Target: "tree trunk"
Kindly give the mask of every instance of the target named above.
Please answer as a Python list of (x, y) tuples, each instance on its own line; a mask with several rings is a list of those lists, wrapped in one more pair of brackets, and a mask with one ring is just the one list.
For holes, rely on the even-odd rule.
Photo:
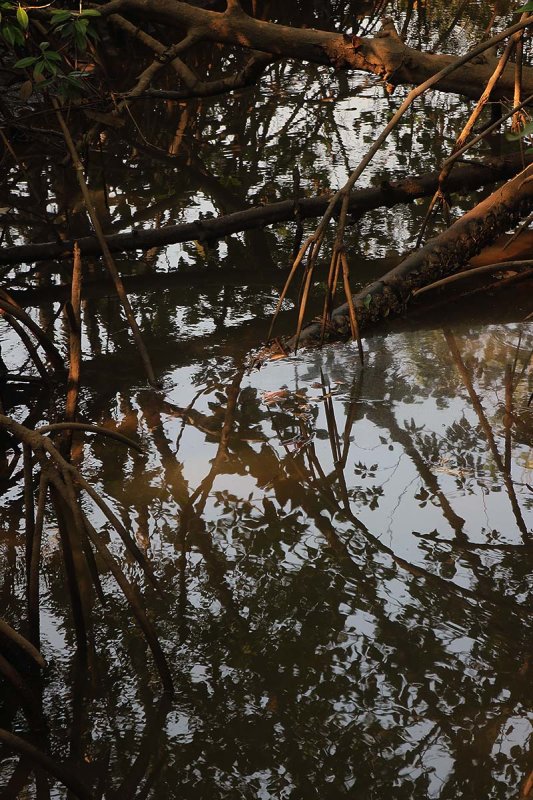
[[(445, 231), (431, 240), (423, 247), (405, 257), (402, 262), (380, 279), (365, 287), (353, 297), (360, 330), (392, 313), (399, 313), (403, 311), (413, 291), (457, 271), (463, 266), (487, 244), (493, 242), (496, 237), (515, 225), (521, 217), (527, 215), (533, 207), (533, 165), (530, 165), (455, 222)], [(329, 338), (345, 336), (350, 334), (349, 304), (345, 303), (333, 311), (329, 328)], [(313, 323), (302, 330), (299, 341), (300, 345), (320, 338), (321, 323)], [(294, 336), (286, 345), (288, 350), (295, 349)]]
[[(260, 206), (210, 219), (152, 229), (109, 235), (105, 237), (110, 251), (115, 252), (145, 249), (188, 241), (215, 241), (228, 235), (295, 219), (296, 204), (294, 200), (286, 200), (264, 206)], [(357, 216), (379, 207), (391, 207), (433, 194), (438, 187), (439, 170), (420, 176), (414, 176), (393, 182), (384, 181), (379, 187), (356, 190), (351, 194), (350, 213)], [(482, 163), (459, 164), (447, 179), (446, 188), (449, 192), (469, 191), (513, 176), (523, 165), (523, 156), (519, 153), (500, 158), (491, 158)], [(72, 255), (74, 240), (60, 242), (46, 242), (0, 248), (0, 264), (32, 262)], [(301, 219), (316, 218), (324, 213), (330, 201), (328, 196), (302, 199), (297, 200), (297, 210)], [(97, 255), (102, 252), (96, 236), (87, 236), (77, 239), (82, 255)], [(533, 154), (525, 155), (526, 163), (533, 162)]]
[[(139, 15), (152, 23), (159, 23), (184, 30), (195, 38), (266, 52), (281, 58), (288, 58), (328, 65), (340, 70), (356, 70), (374, 74), (393, 86), (401, 84), (420, 84), (456, 60), (454, 55), (426, 53), (409, 47), (403, 42), (389, 19), (385, 21), (382, 31), (373, 38), (358, 37), (313, 29), (296, 28), (256, 19), (235, 6), (224, 13), (209, 11), (175, 0), (112, 0), (98, 9), (103, 17), (114, 13)], [(497, 60), (486, 56), (481, 56), (474, 61), (464, 65), (435, 85), (435, 89), (459, 94), (477, 100), (494, 70)], [(508, 65), (491, 94), (491, 100), (514, 97), (514, 65)], [(533, 93), (533, 69), (525, 66), (522, 73), (522, 95), (526, 97)]]

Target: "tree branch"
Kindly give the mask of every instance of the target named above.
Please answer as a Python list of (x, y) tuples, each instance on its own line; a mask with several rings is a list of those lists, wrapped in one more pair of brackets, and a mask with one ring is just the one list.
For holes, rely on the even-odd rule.
[[(430, 241), (419, 250), (408, 255), (400, 264), (377, 281), (365, 287), (353, 297), (361, 329), (393, 312), (397, 313), (403, 311), (413, 292), (418, 289), (458, 270), (473, 256), (500, 234), (506, 231), (522, 216), (526, 216), (533, 206), (533, 166), (532, 164), (455, 222), (451, 227)], [(331, 317), (329, 331), (334, 336), (348, 335), (350, 330), (349, 305), (345, 303), (334, 311)], [(312, 342), (320, 337), (321, 328), (320, 323), (312, 323), (301, 331), (300, 342)], [(287, 350), (293, 349), (296, 343), (294, 336), (287, 344)]]
[[(142, 230), (110, 235), (105, 238), (109, 250), (115, 252), (144, 249), (195, 240), (214, 241), (229, 235), (295, 219), (295, 200), (291, 199), (263, 206), (258, 206), (215, 218), (147, 230)], [(433, 193), (438, 185), (438, 171), (418, 176), (411, 176), (396, 182), (384, 181), (381, 186), (357, 190), (350, 194), (349, 212), (357, 218), (367, 211), (380, 207), (392, 207), (400, 203), (406, 203)], [(459, 166), (449, 178), (448, 187), (450, 191), (466, 191), (514, 176), (522, 167), (524, 161), (519, 153), (501, 158), (488, 160), (484, 163), (470, 163)], [(74, 240), (61, 242), (47, 242), (0, 248), (0, 264), (10, 264), (71, 256)], [(298, 199), (296, 206), (300, 219), (315, 218), (323, 214), (330, 204), (330, 196)], [(88, 236), (77, 239), (82, 255), (94, 255), (102, 253), (97, 236)], [(533, 162), (533, 155), (525, 155), (525, 164)], [(339, 200), (336, 210), (341, 206)]]
[[(97, 6), (103, 18), (118, 13), (123, 15), (129, 12), (149, 20), (151, 24), (157, 23), (175, 27), (201, 39), (270, 53), (275, 56), (300, 60), (331, 66), (339, 70), (356, 70), (374, 74), (392, 86), (403, 84), (420, 84), (451, 66), (458, 59), (454, 55), (423, 53), (406, 45), (399, 36), (390, 21), (386, 21), (380, 33), (374, 38), (358, 37), (312, 29), (294, 28), (256, 19), (233, 7), (224, 13), (208, 11), (177, 0), (112, 0), (106, 4)], [(480, 92), (479, 87), (485, 86), (494, 70), (495, 59), (477, 56), (473, 61), (443, 75), (433, 88), (462, 95), (477, 100)], [(513, 98), (515, 86), (514, 66), (508, 64), (492, 94), (492, 99)], [(527, 20), (517, 23), (492, 39), (494, 43), (531, 25), (533, 19), (530, 15)], [(524, 94), (533, 94), (533, 68), (523, 68), (522, 89)]]

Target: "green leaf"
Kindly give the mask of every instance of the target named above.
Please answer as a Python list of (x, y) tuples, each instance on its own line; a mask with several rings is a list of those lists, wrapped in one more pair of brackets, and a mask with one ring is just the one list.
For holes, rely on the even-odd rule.
[(37, 78), (42, 75), (46, 66), (46, 62), (42, 59), (36, 62), (33, 72), (34, 79), (35, 78)]
[(22, 69), (33, 65), (38, 59), (35, 57), (26, 57), (21, 59), (15, 63), (14, 67), (18, 69)]
[(56, 10), (52, 12), (52, 24), (54, 26), (66, 21), (71, 18), (71, 12), (64, 10)]
[(53, 61), (57, 62), (62, 60), (61, 56), (58, 52), (51, 50), (44, 54), (44, 58), (48, 61)]
[(533, 11), (533, 0), (530, 0), (526, 5), (521, 8), (516, 10), (514, 13), (521, 13), (526, 12)]
[(76, 27), (74, 31), (74, 41), (79, 50), (83, 52), (87, 49), (87, 38), (84, 31)]
[(67, 38), (73, 35), (73, 25), (72, 21), (70, 21), (57, 26), (56, 30), (61, 33), (60, 34), (62, 38)]
[(363, 301), (364, 306), (368, 309), (370, 306), (372, 302), (372, 296), (370, 293), (366, 295)]
[(86, 9), (81, 12), (79, 16), (88, 17), (97, 17), (101, 16), (100, 12), (98, 10), (94, 9)]
[(64, 79), (67, 83), (76, 88), (80, 89), (82, 88), (82, 84), (79, 78), (77, 77), (72, 77), (71, 75), (67, 75)]
[(19, 5), (17, 9), (16, 16), (18, 22), (20, 26), (23, 30), (27, 30), (29, 23), (29, 19), (26, 10)]
[(8, 44), (13, 47), (15, 43), (15, 29), (11, 25), (7, 25), (3, 27), (2, 32), (3, 37)]
[(24, 34), (20, 27), (13, 26), (13, 32), (15, 43), (16, 44), (23, 46), (25, 44), (24, 35)]
[(53, 82), (52, 80), (48, 79), (49, 80), (45, 80), (41, 81), (34, 86), (35, 91), (42, 91), (47, 88), (51, 86)]

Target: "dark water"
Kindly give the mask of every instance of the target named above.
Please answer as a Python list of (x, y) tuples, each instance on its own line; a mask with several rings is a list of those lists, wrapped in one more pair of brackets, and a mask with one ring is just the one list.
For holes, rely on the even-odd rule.
[[(81, 416), (132, 437), (142, 445), (142, 455), (110, 440), (79, 439), (77, 457), (84, 475), (112, 505), (151, 561), (164, 589), (161, 596), (149, 587), (98, 511), (85, 507), (130, 578), (138, 584), (172, 670), (177, 696), (165, 699), (153, 659), (110, 573), (99, 563), (106, 602), (94, 607), (96, 648), (88, 669), (76, 656), (55, 518), (50, 510), (44, 535), (41, 598), (43, 652), (47, 660), (43, 689), (47, 747), (57, 760), (68, 763), (98, 797), (115, 798), (386, 798), (515, 798), (529, 796), (533, 741), (531, 605), (533, 490), (532, 324), (523, 319), (532, 309), (528, 293), (492, 297), (473, 312), (473, 302), (416, 314), (365, 339), (366, 363), (362, 369), (355, 345), (342, 343), (269, 363), (255, 372), (243, 368), (248, 353), (262, 342), (292, 248), (294, 229), (288, 225), (233, 237), (206, 250), (195, 242), (118, 260), (120, 268), (145, 286), (131, 298), (163, 388), (148, 389), (116, 301), (101, 284), (98, 260), (87, 261)], [(109, 196), (108, 230), (161, 225), (293, 195), (292, 170), (297, 161), (308, 195), (340, 183), (397, 103), (365, 77), (336, 77), (313, 67), (276, 65), (258, 90), (218, 102), (138, 109), (146, 148), (112, 134), (89, 157), (90, 186), (106, 214), (104, 186)], [(464, 106), (456, 99), (434, 94), (416, 109), (362, 182), (429, 169), (448, 151)], [(51, 219), (41, 226), (27, 217), (26, 187), (15, 186), (16, 170), (4, 177), (2, 204), (15, 216), (6, 235), (14, 241), (47, 239), (53, 224), (86, 226), (73, 185), (53, 150), (39, 164), (30, 143), (21, 141)], [(413, 243), (424, 211), (423, 205), (370, 214), (348, 233), (355, 284), (367, 281)], [(25, 630), (25, 586), (22, 485), (8, 480), (2, 499), (1, 582), (2, 616), (18, 629)], [(18, 268), (8, 277), (20, 291), (38, 288), (30, 298), (35, 319), (51, 328), (63, 347), (66, 329), (54, 293), (61, 267), (52, 263)], [(66, 797), (62, 786), (24, 777), (24, 762), (3, 751), (0, 797)], [(10, 411), (17, 419), (54, 419), (63, 402), (53, 394), (10, 389)], [(409, 31), (413, 41), (434, 41), (446, 30), (451, 9), (414, 11)], [(5, 685), (0, 696), (0, 726), (31, 739), (33, 733)], [(2, 328), (2, 355), (10, 367), (29, 372), (21, 346)], [(486, 18), (479, 7), (452, 41), (459, 48)], [(279, 330), (291, 331), (293, 301), (288, 299)], [(314, 17), (308, 8), (309, 24), (336, 25), (335, 16)], [(401, 27), (406, 9), (394, 10)]]

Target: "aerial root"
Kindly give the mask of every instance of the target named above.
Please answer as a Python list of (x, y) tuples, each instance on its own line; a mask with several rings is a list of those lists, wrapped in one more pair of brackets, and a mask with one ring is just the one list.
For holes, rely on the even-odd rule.
[[(102, 601), (103, 595), (95, 562), (93, 548), (117, 581), (149, 645), (165, 691), (172, 694), (173, 686), (170, 671), (154, 627), (147, 617), (137, 589), (126, 576), (102, 538), (89, 521), (81, 502), (83, 495), (88, 496), (103, 514), (152, 585), (161, 593), (161, 588), (150, 563), (129, 532), (100, 494), (86, 481), (77, 468), (66, 460), (45, 433), (71, 428), (109, 436), (138, 449), (136, 444), (122, 435), (99, 427), (70, 422), (58, 423), (33, 430), (0, 413), (0, 426), (24, 447), (25, 465), (26, 526), (28, 537), (26, 560), (28, 575), (28, 615), (33, 642), (29, 642), (0, 620), (0, 634), (5, 634), (42, 666), (43, 662), (38, 650), (39, 591), (38, 582), (41, 542), (45, 508), (47, 499), (51, 500), (59, 528), (79, 650), (91, 653), (92, 644), (92, 596), (94, 591)], [(40, 466), (39, 490), (36, 515), (33, 500), (33, 464)]]

